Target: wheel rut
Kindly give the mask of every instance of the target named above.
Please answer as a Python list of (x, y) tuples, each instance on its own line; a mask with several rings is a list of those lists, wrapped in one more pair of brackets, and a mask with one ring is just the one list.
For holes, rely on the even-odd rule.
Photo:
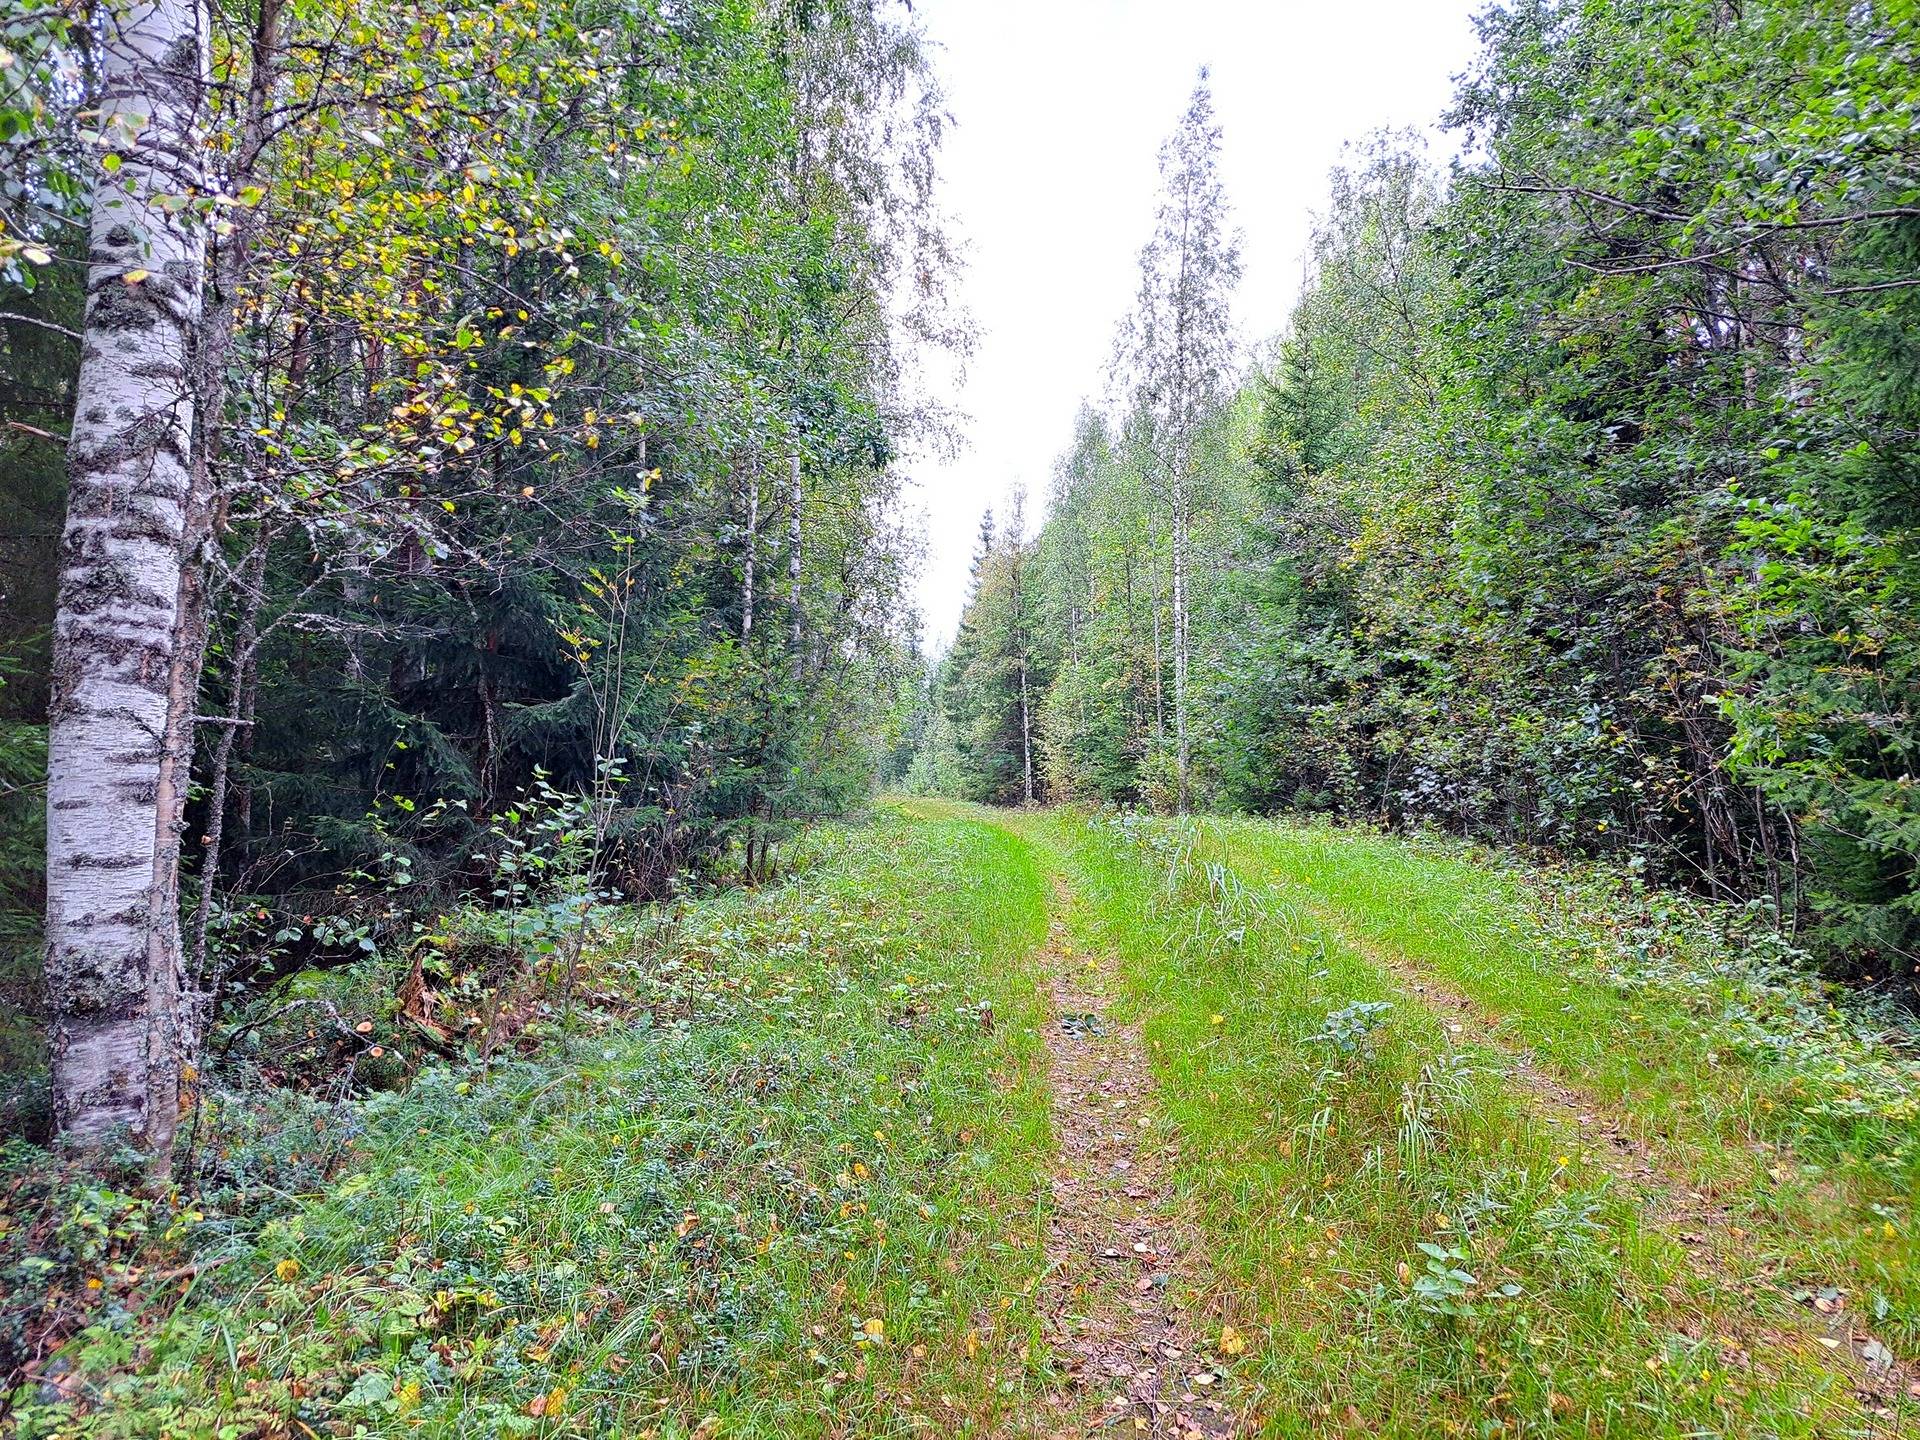
[(1920, 1372), (1910, 1359), (1896, 1358), (1851, 1308), (1820, 1309), (1810, 1315), (1787, 1307), (1789, 1292), (1770, 1275), (1755, 1272), (1750, 1232), (1732, 1227), (1726, 1205), (1672, 1166), (1655, 1143), (1635, 1136), (1624, 1114), (1539, 1066), (1530, 1050), (1516, 1041), (1501, 1017), (1439, 979), (1396, 948), (1374, 941), (1332, 906), (1315, 898), (1295, 896), (1303, 911), (1341, 943), (1383, 969), (1444, 1020), (1454, 1040), (1470, 1040), (1504, 1058), (1507, 1078), (1545, 1121), (1581, 1138), (1584, 1157), (1609, 1173), (1639, 1199), (1648, 1224), (1678, 1241), (1688, 1266), (1752, 1312), (1750, 1338), (1775, 1347), (1795, 1348), (1790, 1332), (1815, 1339), (1847, 1377), (1858, 1401), (1875, 1420), (1895, 1421), (1900, 1403), (1920, 1398)]
[(1195, 1331), (1191, 1307), (1199, 1285), (1198, 1233), (1180, 1211), (1167, 1177), (1168, 1134), (1156, 1109), (1146, 1047), (1136, 1027), (1118, 1023), (1109, 1009), (1110, 960), (1075, 954), (1064, 919), (1072, 895), (1057, 879), (1044, 971), (1050, 1006), (1046, 1035), (1058, 1156), (1054, 1173), (1042, 1315), (1063, 1381), (1047, 1399), (1056, 1421), (1042, 1432), (1055, 1437), (1106, 1435), (1202, 1440), (1244, 1433), (1221, 1389), (1227, 1384), (1213, 1349)]

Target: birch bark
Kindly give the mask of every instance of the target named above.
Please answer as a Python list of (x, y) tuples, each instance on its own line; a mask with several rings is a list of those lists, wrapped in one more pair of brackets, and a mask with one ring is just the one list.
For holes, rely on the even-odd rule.
[(801, 455), (796, 450), (789, 458), (789, 549), (787, 558), (791, 623), (792, 667), (796, 687), (800, 686), (805, 677), (803, 570), (804, 516), (805, 496)]
[(760, 482), (759, 461), (757, 456), (751, 461), (747, 474), (747, 516), (743, 563), (743, 593), (741, 635), (743, 639), (750, 638), (754, 619), (759, 519), (759, 488)]
[(193, 488), (194, 391), (192, 341), (201, 316), (206, 232), (191, 203), (202, 191), (202, 119), (208, 63), (207, 13), (199, 0), (136, 0), (104, 12), (100, 126), (118, 147), (122, 164), (96, 182), (90, 228), (88, 298), (69, 452), (70, 490), (61, 550), (49, 720), (47, 982), (52, 1007), (51, 1056), (56, 1122), (64, 1135), (86, 1147), (120, 1133), (164, 1165), (178, 1114), (179, 932), (174, 905), (172, 807), (161, 794), (161, 772), (180, 739), (170, 731), (184, 540)]
[[(1134, 399), (1146, 421), (1146, 442), (1169, 513), (1171, 589), (1170, 644), (1172, 650), (1177, 808), (1184, 814), (1192, 803), (1190, 703), (1192, 584), (1190, 541), (1196, 501), (1196, 448), (1202, 430), (1229, 394), (1235, 351), (1229, 296), (1240, 275), (1237, 237), (1226, 232), (1226, 200), (1217, 169), (1221, 132), (1215, 121), (1207, 72), (1203, 69), (1187, 111), (1160, 153), (1161, 188), (1154, 234), (1141, 253), (1142, 286), (1136, 311), (1122, 335), (1122, 359), (1132, 368)], [(1164, 739), (1164, 711), (1160, 691), (1161, 633), (1155, 593), (1156, 743)]]

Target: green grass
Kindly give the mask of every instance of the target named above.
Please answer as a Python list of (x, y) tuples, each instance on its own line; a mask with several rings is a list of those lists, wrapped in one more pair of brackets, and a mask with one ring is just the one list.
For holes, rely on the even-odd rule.
[[(221, 1122), (227, 1182), (203, 1214), (172, 1215), (97, 1191), (60, 1190), (70, 1211), (30, 1230), (8, 1212), (33, 1156), (9, 1150), (0, 1169), (0, 1274), (27, 1274), (21, 1236), (51, 1237), (63, 1276), (100, 1279), (93, 1323), (63, 1351), (65, 1404), (28, 1394), (12, 1420), (22, 1437), (463, 1436), (1003, 1436), (1047, 1430), (1054, 1382), (1037, 1312), (1052, 1156), (1039, 966), (1052, 880), (1065, 880), (1074, 956), (1093, 956), (1149, 1047), (1177, 1188), (1201, 1235), (1199, 1339), (1231, 1326), (1252, 1343), (1220, 1361), (1229, 1394), (1270, 1435), (1804, 1437), (1895, 1433), (1904, 1418), (1856, 1395), (1850, 1354), (1830, 1351), (1777, 1275), (1826, 1284), (1903, 1352), (1912, 1337), (1913, 1061), (1757, 945), (1716, 940), (1672, 907), (1566, 876), (1543, 883), (1496, 857), (1431, 842), (1258, 822), (1122, 820), (914, 801), (875, 825), (815, 832), (811, 863), (786, 886), (699, 902), (664, 949), (637, 918), (593, 955), (594, 984), (621, 993), (637, 1018), (493, 1070), (429, 1066), (410, 1088), (351, 1105), (349, 1163), (311, 1194), (272, 1194), (272, 1180), (320, 1173), (285, 1116), (338, 1123), (309, 1104)], [(1650, 1212), (1658, 1186), (1618, 1178), (1565, 1114), (1514, 1077), (1518, 1050), (1654, 1143), (1666, 1169), (1734, 1209), (1745, 1270), (1701, 1262)], [(1473, 1025), (1414, 989), (1420, 975), (1473, 1001)]]
[(1442, 1019), (1406, 995), (1395, 977), (1300, 906), (1262, 897), (1195, 848), (1192, 831), (1164, 822), (1094, 822), (1058, 812), (1000, 817), (1065, 872), (1079, 893), (1080, 944), (1119, 956), (1129, 999), (1150, 1043), (1163, 1105), (1179, 1136), (1178, 1181), (1195, 1208), (1217, 1278), (1208, 1324), (1231, 1324), (1258, 1340), (1236, 1373), (1236, 1393), (1263, 1418), (1263, 1435), (1309, 1434), (1327, 1428), (1384, 1434), (1840, 1435), (1872, 1429), (1842, 1374), (1800, 1328), (1781, 1325), (1693, 1269), (1678, 1242), (1643, 1223), (1641, 1206), (1600, 1167), (1581, 1163), (1578, 1135), (1552, 1124), (1511, 1087), (1499, 1054), (1453, 1040)]
[(14, 1417), (21, 1436), (468, 1435), (777, 1436), (1003, 1433), (1046, 1377), (1033, 1309), (1050, 1143), (1037, 993), (1027, 964), (1045, 932), (1045, 893), (1031, 856), (1007, 836), (974, 824), (889, 823), (825, 837), (822, 856), (795, 885), (701, 904), (669, 960), (625, 977), (647, 1006), (646, 1024), (560, 1060), (498, 1068), (491, 1079), (449, 1068), (356, 1106), (358, 1166), (248, 1238), (223, 1241), (216, 1216), (200, 1220), (202, 1269), (164, 1323), (110, 1311), (70, 1348), (66, 1385), (86, 1404), (25, 1408)]
[(1502, 1040), (1612, 1111), (1627, 1131), (1650, 1142), (1666, 1167), (1711, 1193), (1747, 1234), (1737, 1247), (1758, 1280), (1775, 1273), (1791, 1288), (1844, 1290), (1849, 1303), (1904, 1354), (1920, 1347), (1920, 1242), (1914, 1222), (1920, 1191), (1920, 1058), (1876, 1034), (1872, 1019), (1838, 1007), (1819, 985), (1777, 965), (1759, 969), (1684, 906), (1569, 877), (1530, 888), (1476, 851), (1316, 826), (1221, 820), (1206, 827), (1218, 853), (1278, 899), (1330, 919), (1359, 943), (1391, 953), (1473, 1001), (1498, 1022)]

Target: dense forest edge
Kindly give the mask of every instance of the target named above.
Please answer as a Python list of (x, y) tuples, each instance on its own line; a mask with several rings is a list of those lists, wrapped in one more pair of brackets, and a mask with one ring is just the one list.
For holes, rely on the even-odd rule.
[[(1137, 1038), (1170, 1211), (1191, 1236), (1192, 1271), (1155, 1279), (1195, 1329), (1177, 1365), (1194, 1433), (1412, 1432), (1443, 1411), (1495, 1434), (1895, 1434), (1920, 1398), (1920, 879), (1920, 0), (1509, 0), (1487, 8), (1443, 132), (1358, 138), (1328, 181), (1296, 307), (1279, 335), (1247, 338), (1234, 309), (1242, 263), (1207, 72), (1166, 140), (1137, 290), (1048, 490), (983, 515), (958, 633), (930, 649), (914, 606), (913, 460), (957, 440), (924, 372), (970, 353), (936, 167), (948, 116), (922, 20), (891, 0), (459, 0), (430, 14), (386, 0), (159, 0), (134, 12), (54, 1), (0, 19), (0, 1426), (37, 1440), (141, 1435), (1022, 1433), (1093, 1403), (1062, 1347), (1048, 1178), (1062, 1162), (1053, 1037)], [(1047, 987), (1080, 963), (1103, 1008), (1061, 1017)]]
[[(605, 5), (562, 16), (507, 0), (436, 11), (353, 3), (216, 7), (192, 76), (151, 68), (160, 26), (192, 20), (191, 4), (112, 25), (54, 6), (6, 22), (6, 345), (5, 861), (9, 1070), (52, 1069), (52, 1085), (8, 1102), (13, 1129), (119, 1138), (136, 1162), (170, 1153), (178, 1070), (195, 1068), (222, 1011), (306, 971), (421, 945), (451, 921), (463, 943), (422, 952), (434, 991), (493, 990), (561, 963), (585, 909), (721, 878), (764, 878), (797, 820), (865, 804), (893, 692), (914, 669), (898, 447), (941, 427), (910, 372), (966, 336), (944, 300), (949, 257), (929, 186), (944, 115), (916, 33), (885, 5)], [(167, 111), (199, 165), (140, 142), (139, 86), (202, 82), (201, 104)], [(104, 264), (101, 235), (138, 224), (167, 233), (179, 257)], [(96, 1055), (140, 1052), (148, 1030), (171, 1059), (103, 1091)], [(126, 402), (88, 397), (105, 376), (167, 392)], [(443, 1046), (475, 1022), (448, 1004), (425, 1039)], [(162, 401), (173, 430), (105, 425)], [(142, 360), (192, 351), (184, 369)], [(112, 523), (122, 505), (153, 524)]]

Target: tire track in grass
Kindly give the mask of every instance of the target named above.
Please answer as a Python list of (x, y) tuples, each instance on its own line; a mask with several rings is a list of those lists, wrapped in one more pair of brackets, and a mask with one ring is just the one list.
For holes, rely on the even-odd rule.
[(1071, 899), (1066, 883), (1056, 877), (1050, 935), (1042, 960), (1050, 1004), (1047, 1028), (1054, 1128), (1058, 1146), (1047, 1246), (1048, 1271), (1042, 1313), (1064, 1383), (1048, 1400), (1058, 1413), (1054, 1436), (1094, 1434), (1196, 1440), (1242, 1433), (1233, 1412), (1216, 1393), (1224, 1379), (1196, 1345), (1186, 1308), (1196, 1288), (1196, 1230), (1177, 1210), (1167, 1179), (1149, 1066), (1138, 1028), (1110, 1018), (1104, 969), (1096, 959), (1074, 956), (1063, 914)]
[[(1671, 1235), (1647, 1225), (1635, 1192), (1596, 1165), (1553, 1172), (1566, 1132), (1488, 1062), (1460, 1073), (1479, 1074), (1426, 1160), (1396, 1161), (1392, 1087), (1410, 1076), (1408, 1051), (1445, 1050), (1447, 1028), (1383, 966), (1297, 912), (1301, 925), (1233, 897), (1245, 894), (1222, 865), (1198, 862), (1191, 846), (1151, 844), (1164, 828), (1021, 814), (994, 818), (1052, 858), (1073, 881), (1074, 933), (1099, 945), (1100, 975), (1054, 940), (1075, 985), (1055, 1007), (1071, 1015), (1082, 991), (1101, 989), (1152, 1038), (1153, 1099), (1179, 1127), (1155, 1119), (1149, 1133), (1197, 1147), (1183, 1164), (1169, 1147), (1165, 1173), (1183, 1201), (1169, 1207), (1202, 1231), (1206, 1281), (1234, 1286), (1233, 1317), (1248, 1328), (1249, 1361), (1233, 1366), (1237, 1392), (1261, 1406), (1242, 1420), (1244, 1433), (1536, 1434), (1825, 1435), (1899, 1433), (1899, 1422), (1861, 1413), (1845, 1366), (1802, 1329), (1765, 1331), (1743, 1304), (1689, 1265)], [(1316, 939), (1336, 973), (1324, 996), (1400, 1000), (1402, 1020), (1384, 1028), (1382, 1072), (1360, 1061), (1354, 1085), (1328, 1097), (1301, 1045), (1313, 1040), (1321, 995), (1266, 991), (1284, 972), (1313, 992), (1320, 977), (1286, 942)], [(1414, 1301), (1416, 1256), (1391, 1264), (1413, 1234), (1472, 1249), (1487, 1288), (1509, 1277), (1520, 1287), (1511, 1303), (1476, 1295), (1469, 1324)], [(1348, 1123), (1324, 1131), (1329, 1154), (1273, 1129), (1285, 1120), (1227, 1098), (1273, 1092), (1296, 1120), (1320, 1103)], [(1112, 1417), (1094, 1433), (1125, 1434), (1125, 1410), (1100, 1409), (1095, 1386), (1081, 1386), (1084, 1411), (1060, 1410), (1061, 1419)], [(1562, 1193), (1586, 1205), (1573, 1233), (1545, 1213)], [(1211, 945), (1189, 948), (1207, 930), (1248, 964), (1223, 963)], [(1042, 1327), (1056, 1319), (1058, 1288), (1042, 1287)], [(1460, 1228), (1459, 1214), (1485, 1197), (1480, 1223)], [(1602, 1223), (1586, 1219), (1611, 1188)], [(1070, 1132), (1056, 1117), (1056, 1144)]]
[[(1178, 822), (1120, 820), (1087, 826), (1084, 869), (1116, 948), (1127, 957), (1129, 994), (1147, 1007), (1157, 1069), (1187, 1133), (1208, 1137), (1192, 1175), (1211, 1243), (1251, 1305), (1259, 1358), (1252, 1374), (1277, 1402), (1262, 1433), (1297, 1434), (1313, 1429), (1410, 1435), (1571, 1434), (1858, 1434), (1867, 1431), (1837, 1369), (1798, 1346), (1744, 1345), (1711, 1287), (1687, 1272), (1667, 1237), (1651, 1232), (1602, 1170), (1559, 1169), (1557, 1135), (1489, 1064), (1447, 1065), (1445, 1028), (1397, 988), (1388, 972), (1287, 906), (1268, 908)], [(1229, 1097), (1272, 1098), (1264, 1112)], [(1380, 1000), (1401, 1001), (1390, 1021)]]
[[(1732, 1224), (1728, 1209), (1673, 1168), (1650, 1141), (1633, 1137), (1626, 1117), (1601, 1100), (1536, 1065), (1529, 1050), (1510, 1036), (1507, 1020), (1434, 976), (1404, 951), (1363, 934), (1335, 905), (1289, 887), (1285, 896), (1339, 943), (1390, 976), (1420, 1003), (1440, 1015), (1454, 1044), (1468, 1041), (1499, 1056), (1505, 1063), (1505, 1074), (1545, 1122), (1582, 1138), (1582, 1160), (1598, 1165), (1628, 1188), (1643, 1205), (1648, 1226), (1674, 1240), (1691, 1270), (1723, 1292), (1739, 1298), (1763, 1326), (1753, 1337), (1771, 1345), (1791, 1347), (1793, 1337), (1813, 1340), (1846, 1375), (1858, 1401), (1879, 1420), (1898, 1421), (1920, 1394), (1920, 1369), (1898, 1357), (1847, 1308), (1824, 1312), (1801, 1310), (1771, 1275), (1755, 1275), (1752, 1232)], [(1262, 888), (1279, 893), (1271, 883), (1258, 881)], [(1767, 1308), (1769, 1294), (1779, 1303)]]

